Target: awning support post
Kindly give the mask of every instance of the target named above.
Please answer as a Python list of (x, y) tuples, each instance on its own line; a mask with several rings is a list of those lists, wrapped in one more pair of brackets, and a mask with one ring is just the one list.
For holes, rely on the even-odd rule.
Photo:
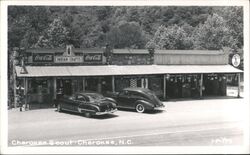
[(101, 78), (99, 76), (98, 78), (97, 90), (100, 94), (102, 91)]
[(240, 98), (240, 73), (238, 73), (238, 93), (237, 97)]
[(15, 66), (15, 62), (13, 58), (13, 84), (14, 98), (14, 108), (17, 108), (17, 103), (16, 96), (17, 98), (17, 93), (16, 88), (17, 90), (16, 86), (17, 88), (16, 83), (16, 79)]
[(163, 81), (163, 99), (166, 100), (166, 74), (164, 74)]
[(115, 78), (116, 77), (112, 76), (112, 91), (114, 94), (115, 90)]
[(85, 91), (85, 77), (82, 78), (83, 82), (83, 91)]
[(199, 93), (199, 97), (202, 98), (203, 93), (202, 95), (203, 87), (203, 75), (202, 73), (200, 77), (200, 81), (199, 86), (200, 84), (199, 89), (200, 87)]
[(57, 81), (56, 77), (53, 77), (53, 98), (56, 99), (57, 92), (56, 87), (57, 89)]
[(27, 108), (27, 78), (24, 77), (24, 97), (25, 109)]

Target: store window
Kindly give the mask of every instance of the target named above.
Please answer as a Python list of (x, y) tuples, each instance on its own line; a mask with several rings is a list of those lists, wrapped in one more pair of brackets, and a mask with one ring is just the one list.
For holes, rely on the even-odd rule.
[(46, 94), (50, 93), (48, 87), (48, 82), (50, 82), (46, 79), (33, 79), (29, 81), (28, 88), (28, 93), (33, 94)]
[(153, 78), (148, 78), (148, 88), (154, 92), (155, 92), (155, 93), (159, 98), (159, 96), (163, 96), (163, 78), (161, 77), (151, 77)]

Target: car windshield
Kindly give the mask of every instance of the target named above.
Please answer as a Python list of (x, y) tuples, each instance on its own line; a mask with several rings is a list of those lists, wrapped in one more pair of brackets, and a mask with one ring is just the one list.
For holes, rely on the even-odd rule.
[(88, 96), (89, 100), (91, 101), (103, 99), (105, 97), (103, 95), (94, 93), (89, 93), (85, 95)]

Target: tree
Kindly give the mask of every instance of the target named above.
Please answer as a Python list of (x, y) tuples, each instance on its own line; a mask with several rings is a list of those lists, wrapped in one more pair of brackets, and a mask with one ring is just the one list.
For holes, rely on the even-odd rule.
[(215, 10), (218, 14), (219, 15), (225, 20), (227, 27), (228, 25), (230, 36), (231, 36), (231, 40), (234, 41), (233, 44), (235, 46), (231, 47), (236, 50), (236, 49), (240, 49), (243, 48), (243, 7), (237, 6), (233, 7), (223, 7), (215, 8)]
[(121, 21), (118, 25), (118, 26), (113, 27), (109, 33), (107, 35), (107, 42), (108, 42), (113, 46), (116, 48), (142, 48), (145, 46), (145, 42), (142, 30), (140, 26), (137, 22), (131, 22)]
[(64, 47), (66, 45), (69, 38), (68, 37), (69, 32), (65, 26), (63, 26), (62, 20), (60, 18), (56, 18), (49, 26), (47, 30), (39, 37), (38, 41), (35, 46), (37, 47), (48, 48), (53, 48)]
[(224, 48), (222, 47), (232, 46), (236, 43), (230, 35), (228, 26), (223, 18), (217, 14), (213, 14), (213, 15), (208, 17), (204, 24), (200, 24), (194, 31), (193, 35), (194, 41), (194, 47), (195, 49), (199, 49), (218, 50)]
[(188, 35), (186, 31), (181, 27), (176, 25), (172, 26), (166, 27), (162, 25), (162, 26), (159, 27), (154, 36), (146, 45), (147, 48), (164, 49), (189, 49), (192, 47), (192, 43), (191, 39)]

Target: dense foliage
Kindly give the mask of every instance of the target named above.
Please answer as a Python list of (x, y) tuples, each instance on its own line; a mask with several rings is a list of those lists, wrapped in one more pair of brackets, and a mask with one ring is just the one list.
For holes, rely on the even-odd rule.
[(145, 48), (152, 47), (160, 49), (221, 49), (224, 47), (228, 47), (232, 49), (242, 49), (243, 45), (243, 8), (234, 6), (220, 7), (207, 7), (189, 6), (184, 7), (167, 6), (165, 7), (155, 6), (86, 6), (34, 6), (8, 6), (8, 47), (15, 47), (36, 48), (34, 47), (52, 48), (63, 47), (67, 44), (72, 44), (77, 48), (82, 47), (86, 48), (97, 47), (103, 47), (107, 42), (115, 48)]

